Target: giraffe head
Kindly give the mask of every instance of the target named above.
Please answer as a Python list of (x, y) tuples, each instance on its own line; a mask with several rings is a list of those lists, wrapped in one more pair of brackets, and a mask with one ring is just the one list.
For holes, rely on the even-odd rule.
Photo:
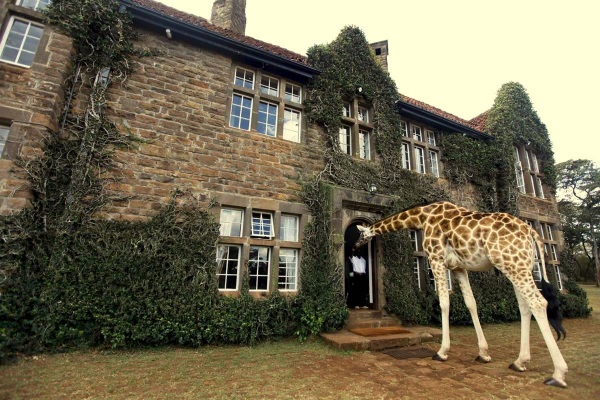
[(357, 227), (361, 233), (358, 239), (354, 245), (352, 250), (356, 250), (361, 247), (372, 239), (375, 235), (375, 234), (370, 227), (365, 226), (357, 225)]

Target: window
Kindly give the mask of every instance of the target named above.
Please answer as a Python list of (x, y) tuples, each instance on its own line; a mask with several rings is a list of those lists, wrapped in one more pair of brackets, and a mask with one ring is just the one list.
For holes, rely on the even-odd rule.
[(235, 79), (234, 84), (245, 88), (252, 89), (254, 88), (254, 73), (251, 71), (243, 68), (237, 67), (236, 70)]
[(298, 111), (286, 108), (284, 112), (283, 139), (295, 142), (300, 142), (300, 133), (301, 113)]
[(277, 112), (277, 105), (261, 101), (259, 104), (258, 118), (257, 127), (257, 132), (264, 134), (273, 138), (276, 134)]
[(536, 283), (540, 283), (542, 279), (541, 264), (538, 258), (535, 259), (537, 260), (535, 260), (532, 272), (534, 280)]
[(418, 232), (415, 230), (411, 230), (409, 231), (411, 240), (412, 248), (416, 251), (420, 250), (419, 249), (418, 236)]
[(234, 94), (232, 103), (231, 107), (230, 124), (231, 127), (247, 130), (250, 130), (251, 123), (251, 119), (252, 107), (253, 99), (249, 97), (242, 95), (238, 94)]
[(234, 209), (222, 208), (220, 214), (220, 235), (222, 236), (241, 237), (243, 232), (242, 228), (243, 220), (243, 211)]
[(279, 96), (279, 80), (276, 79), (265, 75), (263, 75), (261, 79), (260, 91), (265, 94), (273, 96)]
[(0, 125), (0, 158), (2, 158), (2, 156), (4, 149), (5, 145), (7, 141), (10, 128), (7, 126)]
[(285, 215), (281, 214), (280, 235), (280, 240), (298, 242), (299, 219), (297, 216), (289, 215)]
[(515, 147), (514, 146), (515, 156), (515, 170), (517, 182), (517, 187), (520, 193), (525, 193), (525, 187), (523, 171), (519, 156), (519, 152), (517, 148)]
[(559, 265), (554, 265), (554, 269), (557, 282), (557, 286), (558, 290), (562, 290), (563, 289), (562, 280), (561, 276), (560, 269)]
[(408, 133), (407, 123), (404, 121), (400, 121), (400, 130), (403, 137), (407, 137), (409, 136)]
[(105, 86), (108, 84), (109, 80), (110, 73), (110, 69), (109, 67), (105, 67), (99, 71), (98, 72), (95, 79), (94, 85), (101, 85)]
[(529, 154), (529, 151), (525, 150), (525, 157), (528, 171), (532, 169), (532, 165)]
[(415, 146), (414, 151), (415, 149), (415, 157), (416, 171), (423, 174), (426, 172), (425, 168), (425, 164), (424, 149), (420, 147)]
[(217, 251), (217, 270), (218, 290), (237, 290), (238, 288), (240, 265), (241, 247), (233, 245), (219, 245)]
[[(451, 272), (449, 269), (445, 269), (446, 279), (447, 286), (448, 290), (452, 290), (452, 277)], [(433, 284), (435, 290), (437, 291), (437, 285), (431, 267), (427, 261), (428, 268), (428, 272), (430, 280)]]
[(410, 150), (410, 145), (407, 143), (403, 143), (402, 146), (402, 166), (406, 169), (410, 170), (411, 169)]
[(534, 176), (530, 174), (529, 177), (530, 177), (530, 181), (531, 191), (534, 196), (536, 195), (536, 189), (535, 180)]
[(413, 257), (413, 272), (414, 272), (417, 283), (418, 286), (421, 287), (420, 278), (421, 263), (421, 259), (418, 257)]
[(262, 237), (269, 238), (273, 237), (272, 213), (263, 212), (252, 212), (252, 219), (251, 236), (258, 237)]
[(418, 126), (412, 125), (412, 135), (415, 140), (419, 141), (423, 141), (423, 137), (421, 128)]
[(37, 11), (41, 11), (47, 8), (48, 5), (50, 4), (51, 0), (19, 0), (21, 1), (17, 1), (17, 5), (21, 5), (23, 7), (32, 9)]
[(359, 133), (359, 157), (367, 160), (371, 159), (370, 140), (370, 132), (365, 130), (360, 130)]
[(351, 155), (352, 154), (351, 137), (351, 128), (348, 126), (343, 126), (340, 129), (339, 133), (339, 137), (340, 147), (343, 153)]
[(360, 106), (358, 108), (358, 120), (363, 122), (368, 123), (370, 122), (368, 109), (364, 107)]
[(552, 260), (554, 261), (558, 261), (558, 259), (557, 246), (555, 244), (551, 244), (551, 252)]
[(543, 199), (545, 198), (541, 178), (537, 177), (536, 179), (537, 189), (537, 196)]
[(11, 17), (6, 31), (2, 39), (0, 47), (0, 60), (22, 66), (28, 67), (33, 64), (33, 60), (43, 32), (43, 27), (34, 24), (26, 20)]
[(302, 102), (301, 99), (301, 87), (290, 83), (286, 83), (285, 92), (285, 97), (284, 95), (285, 100), (286, 100), (300, 104)]
[(554, 241), (552, 230), (552, 225), (546, 224), (546, 228), (547, 236), (548, 240)]
[(438, 177), (439, 177), (438, 155), (436, 151), (433, 151), (429, 150), (429, 160), (430, 172), (433, 176)]
[(251, 246), (250, 250), (248, 267), (249, 269), (248, 273), (250, 282), (249, 287), (250, 291), (267, 291), (269, 282), (270, 270), (270, 263), (271, 249), (267, 247), (255, 246)]
[(426, 130), (426, 132), (428, 140), (428, 144), (431, 146), (436, 146), (436, 141), (435, 134), (434, 132), (430, 130)]
[(344, 117), (351, 118), (352, 116), (352, 112), (351, 114), (352, 107), (350, 103), (345, 103), (343, 106), (342, 110), (342, 114)]
[(279, 256), (278, 290), (289, 291), (297, 290), (298, 255), (298, 250), (294, 249), (280, 249)]
[(539, 167), (537, 158), (535, 154), (533, 153), (532, 154), (533, 171), (535, 172), (539, 172)]

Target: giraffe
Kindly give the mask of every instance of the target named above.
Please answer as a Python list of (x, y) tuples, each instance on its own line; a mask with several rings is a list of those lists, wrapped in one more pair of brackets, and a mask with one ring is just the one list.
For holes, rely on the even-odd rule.
[[(355, 250), (376, 236), (402, 229), (422, 229), (424, 236), (423, 243), (436, 283), (442, 316), (442, 344), (433, 360), (447, 361), (450, 346), (449, 325), (449, 293), (445, 273), (449, 268), (457, 279), (475, 328), (478, 341), (479, 354), (476, 360), (480, 362), (490, 362), (491, 358), (488, 354), (488, 346), (479, 321), (476, 304), (467, 275), (467, 271), (486, 271), (495, 267), (511, 281), (518, 301), (521, 318), (521, 343), (519, 356), (508, 368), (521, 372), (526, 370), (526, 365), (530, 360), (530, 347), (529, 342), (531, 315), (535, 317), (554, 364), (554, 374), (543, 383), (559, 387), (566, 387), (565, 376), (568, 368), (551, 331), (547, 311), (548, 302), (536, 287), (532, 273), (536, 245), (540, 253), (543, 273), (542, 293), (553, 292), (546, 275), (542, 239), (528, 224), (509, 214), (474, 212), (447, 202), (438, 202), (427, 205), (415, 207), (395, 214), (374, 223), (370, 226), (357, 226), (362, 233), (354, 246)], [(559, 321), (551, 317), (553, 327), (557, 330), (559, 338), (561, 332), (565, 333)]]

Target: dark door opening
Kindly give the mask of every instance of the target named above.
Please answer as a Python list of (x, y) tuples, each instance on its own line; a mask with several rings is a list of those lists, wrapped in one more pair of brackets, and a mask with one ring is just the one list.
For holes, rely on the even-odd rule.
[(373, 279), (372, 270), (372, 257), (371, 255), (372, 241), (353, 252), (352, 248), (354, 244), (360, 236), (360, 232), (356, 226), (362, 223), (352, 223), (346, 230), (344, 237), (345, 247), (344, 246), (345, 282), (345, 292), (348, 306), (352, 308), (369, 308), (373, 307), (373, 296), (372, 283)]

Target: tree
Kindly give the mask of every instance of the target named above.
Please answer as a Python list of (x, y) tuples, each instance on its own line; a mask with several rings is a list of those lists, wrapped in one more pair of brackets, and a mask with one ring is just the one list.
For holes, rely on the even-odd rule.
[(591, 247), (591, 257), (594, 261), (596, 274), (596, 285), (600, 287), (600, 264), (598, 247), (600, 238), (600, 170), (591, 160), (570, 160), (565, 162), (558, 164), (558, 185), (560, 189), (566, 190), (565, 197), (573, 204), (577, 211), (572, 214), (578, 221), (582, 236), (584, 240), (583, 251), (588, 251)]

